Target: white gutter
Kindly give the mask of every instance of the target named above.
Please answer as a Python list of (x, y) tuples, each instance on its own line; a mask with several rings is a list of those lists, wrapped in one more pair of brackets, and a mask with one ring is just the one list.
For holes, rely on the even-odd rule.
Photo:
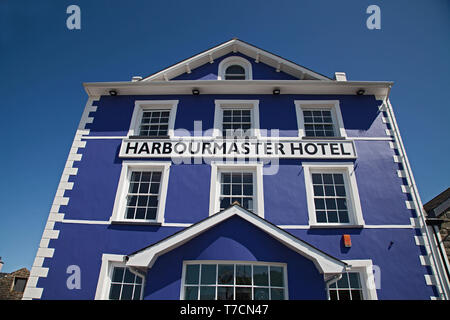
[(437, 249), (428, 228), (427, 228), (425, 215), (422, 202), (421, 201), (408, 158), (400, 135), (398, 125), (391, 105), (387, 94), (385, 103), (389, 118), (391, 119), (392, 127), (394, 134), (395, 140), (397, 143), (401, 159), (407, 174), (407, 178), (411, 192), (411, 194), (420, 223), (422, 233), (424, 233), (429, 244), (429, 248), (426, 248), (427, 254), (429, 249), (430, 251), (431, 258), (430, 261), (433, 274), (436, 280), (435, 284), (438, 290), (441, 299), (449, 300), (449, 294), (448, 290), (449, 284), (444, 281), (445, 277), (443, 279), (442, 272), (443, 268), (442, 261), (438, 260), (436, 254)]
[(336, 94), (355, 95), (359, 89), (364, 89), (366, 95), (371, 95), (386, 96), (393, 82), (363, 81), (333, 81), (311, 80), (279, 80), (275, 81), (271, 80), (179, 80), (175, 81), (163, 81), (109, 82), (83, 83), (84, 88), (89, 96), (95, 96), (108, 95), (111, 89), (116, 90), (118, 95), (163, 95), (180, 94), (191, 95), (194, 88), (201, 90), (199, 95), (206, 94), (272, 94), (274, 88), (279, 88), (282, 94)]

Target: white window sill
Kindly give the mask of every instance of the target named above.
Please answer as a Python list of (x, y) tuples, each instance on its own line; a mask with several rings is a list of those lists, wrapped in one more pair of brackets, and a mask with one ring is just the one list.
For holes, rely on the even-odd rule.
[(327, 223), (324, 223), (320, 224), (313, 224), (309, 225), (310, 229), (315, 229), (324, 228), (328, 229), (333, 228), (353, 228), (357, 229), (360, 228), (364, 228), (364, 225), (360, 224), (345, 224)]
[(302, 136), (301, 139), (304, 140), (346, 140), (346, 137), (336, 136), (331, 136), (327, 137), (327, 136), (322, 137), (316, 136), (318, 137), (306, 136)]
[(141, 225), (156, 226), (160, 226), (163, 224), (160, 222), (149, 220), (113, 220), (112, 222), (111, 220), (111, 225)]

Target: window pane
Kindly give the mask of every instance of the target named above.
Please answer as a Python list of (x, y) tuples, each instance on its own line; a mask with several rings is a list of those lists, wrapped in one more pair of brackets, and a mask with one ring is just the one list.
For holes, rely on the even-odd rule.
[(157, 218), (156, 217), (157, 209), (155, 208), (147, 208), (145, 219), (149, 220), (153, 220)]
[(132, 300), (133, 294), (133, 285), (129, 284), (124, 284), (122, 288), (121, 298), (119, 299), (124, 300)]
[(134, 289), (133, 300), (140, 300), (141, 298), (141, 287), (143, 286), (137, 285)]
[(318, 198), (314, 199), (315, 206), (316, 210), (325, 209), (325, 203), (324, 199), (316, 199)]
[(337, 211), (327, 211), (328, 215), (328, 222), (333, 223), (337, 223), (339, 222), (338, 219)]
[(337, 284), (338, 288), (349, 288), (348, 274), (346, 273), (343, 274), (341, 279), (337, 281)]
[(201, 266), (201, 284), (215, 284), (216, 282), (216, 265), (207, 265), (205, 264)]
[(325, 195), (328, 196), (334, 196), (335, 194), (335, 190), (334, 186), (325, 186)]
[(317, 222), (322, 223), (327, 222), (327, 218), (326, 213), (325, 211), (316, 211), (316, 218)]
[(320, 174), (312, 174), (313, 185), (314, 184), (322, 184), (322, 175)]
[(198, 284), (199, 280), (199, 265), (187, 265), (186, 268), (185, 284)]
[(236, 300), (251, 300), (252, 298), (252, 288), (242, 287), (236, 287)]
[(338, 290), (339, 300), (351, 300), (350, 297), (350, 291), (348, 290)]
[(359, 274), (355, 272), (350, 272), (352, 273), (348, 273), (350, 286), (351, 288), (355, 288), (357, 289), (361, 288), (359, 278)]
[(317, 196), (322, 196), (324, 195), (324, 191), (322, 186), (320, 185), (321, 186), (316, 186), (312, 187), (314, 188), (314, 195)]
[(197, 286), (191, 287), (193, 286), (186, 286), (185, 289), (185, 300), (197, 300), (198, 298), (198, 288)]
[(337, 199), (337, 208), (342, 210), (346, 210), (347, 208), (347, 202), (345, 198), (344, 199), (340, 198), (342, 199)]
[(245, 70), (242, 66), (236, 65), (232, 65), (226, 69), (226, 74), (235, 74), (233, 75), (245, 74)]
[(333, 174), (335, 184), (344, 184), (343, 175), (341, 174)]
[(222, 173), (222, 182), (225, 183), (230, 183), (231, 181), (231, 174), (229, 173)]
[(351, 299), (354, 300), (363, 300), (362, 291), (360, 290), (351, 290)]
[(22, 292), (24, 291), (27, 280), (28, 279), (22, 278), (14, 278), (14, 286), (13, 290), (17, 292)]
[(282, 287), (283, 285), (283, 269), (282, 267), (278, 267), (270, 266), (270, 282), (271, 286), (277, 286)]
[(266, 266), (253, 266), (253, 277), (254, 285), (263, 286), (267, 286), (268, 284), (268, 267)]
[(343, 186), (336, 186), (336, 195), (339, 196), (346, 196), (345, 187)]
[(338, 212), (339, 216), (339, 222), (342, 223), (349, 223), (349, 220), (348, 211), (340, 211)]
[(218, 268), (218, 283), (221, 284), (233, 284), (234, 278), (234, 265), (226, 264), (228, 265), (219, 265)]
[(269, 288), (254, 288), (254, 300), (269, 300)]
[(337, 291), (335, 290), (330, 290), (329, 292), (330, 300), (338, 300), (338, 298)]
[(253, 183), (253, 174), (251, 173), (244, 173), (243, 176), (243, 182), (246, 183)]
[(252, 284), (251, 273), (251, 266), (249, 265), (236, 265), (236, 284), (241, 285), (245, 285), (249, 284), (250, 285)]
[(110, 290), (109, 299), (114, 300), (118, 300), (120, 297), (121, 285), (119, 284), (112, 284)]
[(215, 298), (215, 286), (201, 286), (200, 289), (200, 300), (214, 300)]
[(243, 187), (243, 195), (247, 195), (252, 196), (253, 194), (253, 185), (251, 184), (245, 184)]
[(323, 181), (323, 183), (326, 184), (333, 184), (333, 175), (331, 174), (324, 174), (322, 175)]
[(132, 273), (132, 272), (128, 270), (130, 269), (126, 269), (125, 273), (124, 282), (125, 283), (134, 283), (135, 281), (135, 279), (136, 275)]
[(325, 200), (327, 204), (327, 210), (332, 209), (336, 209), (336, 200), (334, 199), (327, 199)]
[(113, 270), (112, 282), (117, 282), (121, 283), (123, 281), (124, 269), (124, 268), (119, 267), (115, 267)]
[(217, 300), (233, 300), (234, 298), (234, 287), (226, 287), (220, 286), (219, 288), (218, 286), (217, 296)]
[(272, 288), (271, 291), (271, 300), (284, 300), (284, 289), (276, 289)]

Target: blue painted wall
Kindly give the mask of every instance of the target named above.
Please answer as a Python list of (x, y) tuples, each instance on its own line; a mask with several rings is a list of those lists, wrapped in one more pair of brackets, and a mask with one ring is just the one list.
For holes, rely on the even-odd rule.
[(179, 76), (172, 79), (173, 80), (217, 80), (218, 74), (218, 66), (222, 60), (231, 56), (237, 56), (246, 59), (251, 63), (252, 67), (252, 72), (253, 80), (299, 80), (299, 79), (281, 71), (277, 73), (274, 68), (267, 65), (261, 62), (257, 63), (251, 58), (238, 52), (236, 53), (230, 53), (219, 58), (214, 60), (214, 63), (208, 63), (193, 70), (192, 70), (191, 74), (185, 73)]
[[(260, 101), (260, 125), (262, 129), (280, 129), (280, 136), (293, 137), (298, 135), (294, 100), (339, 100), (345, 128), (349, 137), (387, 137), (378, 107), (381, 103), (372, 96), (302, 95), (186, 95), (182, 96), (103, 96), (95, 104), (99, 108), (89, 116), (95, 117), (93, 123), (87, 125), (91, 136), (117, 137), (112, 139), (86, 139), (86, 147), (79, 150), (83, 160), (74, 164), (79, 173), (68, 180), (74, 183), (73, 189), (63, 195), (70, 198), (68, 205), (62, 206), (60, 210), (68, 220), (86, 220), (107, 221), (111, 218), (122, 162), (118, 155), (121, 139), (128, 133), (135, 100), (179, 100), (175, 128), (183, 128), (193, 133), (194, 121), (201, 119), (204, 131), (213, 127), (214, 99), (256, 99)], [(296, 254), (253, 226), (237, 218), (232, 218), (180, 247), (160, 257), (148, 274), (145, 299), (179, 299), (182, 261), (200, 259), (223, 259), (288, 263), (289, 295), (290, 299), (325, 299), (323, 280), (310, 261)], [(60, 231), (59, 239), (51, 240), (49, 247), (55, 249), (54, 258), (45, 259), (43, 267), (49, 267), (48, 278), (39, 278), (38, 287), (44, 287), (42, 299), (94, 299), (103, 253), (128, 254), (158, 241), (182, 229), (178, 227), (57, 223), (54, 228)], [(420, 235), (419, 230), (409, 229), (287, 229), (294, 235), (340, 259), (370, 259), (381, 268), (381, 289), (377, 291), (379, 299), (426, 299), (435, 294), (433, 286), (426, 286), (424, 276), (430, 271), (420, 265), (419, 256), (424, 250), (415, 244), (414, 235)], [(355, 140), (358, 157), (354, 164), (364, 220), (369, 225), (408, 225), (415, 213), (405, 207), (405, 200), (410, 200), (399, 188), (405, 182), (396, 175), (400, 166), (393, 161), (394, 152), (387, 141), (379, 140)], [(211, 171), (209, 164), (171, 165), (164, 221), (172, 223), (194, 223), (208, 217)], [(306, 194), (301, 160), (281, 160), (278, 174), (263, 176), (265, 219), (277, 225), (308, 225)], [(69, 265), (79, 265), (82, 273), (82, 290), (68, 290), (66, 286), (66, 270)], [(288, 75), (274, 72), (273, 68), (252, 62), (254, 77), (260, 79), (289, 79)], [(218, 59), (213, 63), (194, 70), (188, 79), (208, 79), (217, 75)], [(342, 234), (351, 234), (353, 246), (349, 250), (342, 245)], [(175, 80), (188, 80), (186, 73)]]

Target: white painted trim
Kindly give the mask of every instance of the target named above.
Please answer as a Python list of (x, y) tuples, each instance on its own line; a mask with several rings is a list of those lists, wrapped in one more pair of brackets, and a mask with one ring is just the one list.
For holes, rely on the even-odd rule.
[[(180, 300), (185, 300), (184, 291), (185, 286), (185, 282), (186, 266), (193, 264), (212, 264), (217, 265), (221, 264), (230, 265), (243, 265), (260, 266), (264, 266), (271, 267), (269, 266), (279, 267), (283, 267), (283, 275), (284, 287), (283, 285), (284, 293), (284, 300), (289, 300), (288, 274), (287, 273), (287, 264), (278, 262), (253, 261), (245, 260), (184, 260), (182, 267), (182, 273), (180, 291)], [(216, 287), (221, 285), (216, 283), (209, 286), (214, 286)], [(255, 286), (253, 284), (245, 287), (250, 287), (254, 288)], [(218, 268), (216, 268), (216, 280), (217, 276)], [(235, 287), (235, 286), (240, 287), (234, 283), (232, 286)], [(201, 286), (200, 281), (198, 285), (199, 288)], [(269, 282), (268, 287), (272, 287)], [(195, 285), (189, 285), (192, 286), (197, 286)], [(236, 276), (236, 273), (233, 274)], [(270, 280), (270, 274), (269, 277)]]
[(319, 108), (322, 109), (329, 109), (331, 112), (336, 138), (337, 137), (347, 138), (346, 130), (345, 129), (341, 112), (339, 100), (294, 100), (295, 108), (297, 117), (298, 131), (298, 137), (305, 137), (303, 110)]
[(343, 174), (346, 191), (348, 202), (349, 223), (336, 224), (332, 224), (332, 227), (340, 226), (345, 227), (356, 226), (361, 227), (365, 227), (358, 189), (354, 169), (354, 164), (350, 162), (301, 162), (304, 169), (305, 185), (306, 190), (308, 211), (309, 220), (309, 224), (311, 227), (320, 226), (325, 226), (329, 223), (318, 223), (316, 219), (314, 200), (314, 194), (312, 180), (312, 173), (341, 173)]
[(246, 59), (242, 57), (238, 56), (231, 56), (224, 59), (219, 63), (218, 70), (218, 76), (217, 80), (225, 80), (225, 75), (226, 69), (230, 66), (234, 65), (238, 65), (245, 69), (245, 80), (251, 80), (253, 79), (252, 72), (252, 66), (250, 62)]
[(90, 134), (90, 129), (85, 128), (87, 124), (92, 123), (94, 119), (90, 113), (97, 111), (97, 106), (93, 105), (94, 101), (99, 101), (99, 96), (92, 96), (88, 98), (85, 106), (65, 164), (56, 193), (48, 217), (35, 258), (32, 270), (32, 277), (33, 281), (28, 281), (25, 288), (22, 299), (25, 300), (38, 299), (42, 298), (43, 288), (36, 288), (39, 277), (47, 277), (50, 268), (42, 268), (45, 258), (48, 259), (53, 257), (55, 249), (49, 248), (50, 240), (59, 238), (60, 231), (54, 229), (55, 222), (63, 220), (64, 214), (59, 212), (61, 206), (69, 203), (70, 199), (64, 196), (66, 190), (72, 190), (74, 183), (68, 181), (70, 176), (77, 175), (78, 169), (73, 167), (75, 161), (80, 161), (82, 158), (82, 154), (78, 154), (78, 150), (86, 147), (86, 141), (81, 141), (81, 136)]
[[(421, 227), (415, 225), (415, 219), (410, 218), (413, 220), (411, 225), (368, 225), (364, 225), (364, 228), (369, 229), (409, 229)], [(64, 219), (58, 222), (72, 224), (100, 225), (108, 225), (112, 223), (108, 220), (106, 221), (96, 220), (74, 220)], [(311, 229), (311, 225), (278, 225), (276, 226), (282, 229), (300, 229), (302, 230)], [(189, 227), (193, 225), (193, 223), (171, 223), (165, 222), (160, 225), (163, 227), (183, 227), (181, 228)], [(333, 228), (351, 228), (355, 226), (341, 225), (337, 226), (333, 226)], [(362, 226), (356, 226), (356, 228), (360, 228)]]
[[(108, 296), (111, 284), (112, 273), (114, 267), (118, 266), (126, 267), (124, 260), (125, 256), (116, 254), (102, 254), (102, 261), (101, 265), (97, 284), (95, 296), (95, 300), (109, 300)], [(145, 283), (145, 279), (143, 279), (141, 293), (141, 300), (142, 300), (144, 289)]]
[(207, 63), (213, 63), (215, 58), (217, 59), (231, 52), (239, 52), (251, 58), (257, 59), (257, 62), (262, 62), (275, 68), (280, 62), (288, 68), (283, 71), (298, 78), (300, 74), (306, 74), (311, 78), (331, 82), (332, 80), (324, 76), (282, 58), (271, 53), (253, 46), (237, 39), (233, 39), (221, 44), (181, 62), (147, 77), (141, 81), (150, 81), (161, 80), (164, 74), (169, 74), (170, 79), (182, 74), (186, 71), (185, 65), (188, 63), (192, 70)]
[[(222, 137), (223, 121), (223, 109), (247, 109), (251, 110), (251, 117), (252, 129), (253, 135), (260, 139), (260, 123), (259, 104), (259, 100), (238, 100), (229, 99), (225, 100), (215, 100), (214, 124), (213, 133), (213, 138)], [(210, 139), (212, 137), (206, 137)]]
[(415, 236), (416, 244), (424, 247), (429, 257), (430, 265), (434, 279), (432, 282), (436, 287), (439, 294), (439, 299), (449, 299), (450, 295), (450, 284), (446, 276), (444, 269), (444, 263), (439, 254), (438, 249), (428, 228), (425, 220), (426, 215), (424, 211), (423, 206), (407, 155), (403, 143), (395, 116), (392, 106), (387, 96), (382, 106), (383, 110), (387, 112), (387, 117), (391, 124), (392, 129), (391, 130), (394, 140), (390, 148), (397, 149), (400, 157), (401, 157), (404, 170), (401, 175), (407, 180), (407, 184), (410, 190), (412, 201), (408, 206), (412, 205), (412, 209), (416, 212), (419, 221), (421, 222), (416, 225), (422, 226), (420, 228), (422, 235), (421, 237)]
[[(150, 222), (164, 223), (164, 216), (170, 170), (171, 162), (165, 161), (122, 161), (122, 168), (116, 193), (115, 200), (111, 217), (109, 221), (110, 223), (117, 222)], [(155, 220), (133, 219), (126, 219), (125, 216), (126, 198), (129, 186), (130, 177), (133, 170), (151, 171), (158, 170), (162, 172), (162, 175), (160, 185), (160, 190), (158, 200), (158, 206), (157, 215)]]
[(175, 120), (177, 111), (177, 107), (179, 100), (136, 100), (135, 105), (132, 116), (128, 133), (128, 137), (133, 136), (138, 136), (143, 113), (144, 110), (152, 109), (156, 109), (167, 110), (171, 113), (169, 115), (168, 132), (168, 136), (172, 138), (174, 137), (174, 132)]
[(255, 204), (254, 213), (258, 215), (262, 218), (264, 218), (264, 200), (263, 177), (263, 163), (231, 163), (216, 161), (211, 161), (211, 174), (209, 215), (213, 215), (219, 212), (220, 208), (220, 202), (219, 200), (221, 183), (220, 182), (220, 176), (222, 172), (253, 172), (253, 182), (254, 188), (253, 188)]
[(252, 224), (268, 234), (294, 251), (311, 260), (312, 260), (319, 272), (335, 274), (344, 271), (346, 264), (315, 248), (309, 244), (299, 239), (252, 213), (238, 206), (233, 206), (225, 210), (220, 212), (210, 217), (151, 246), (130, 255), (126, 265), (131, 266), (151, 268), (159, 256), (172, 250), (180, 246), (220, 223), (228, 219), (233, 216), (238, 216)]
[[(373, 271), (373, 264), (371, 258), (366, 260), (343, 260), (350, 265), (348, 272), (359, 272), (363, 291), (364, 300), (378, 300), (375, 281)], [(381, 276), (379, 273), (377, 276)]]
[(108, 95), (111, 88), (117, 89), (120, 95), (192, 95), (192, 89), (195, 88), (199, 89), (202, 95), (210, 94), (262, 94), (267, 95), (272, 93), (275, 87), (280, 89), (282, 94), (299, 94), (318, 95), (322, 94), (329, 95), (333, 94), (338, 95), (349, 95), (354, 96), (356, 91), (363, 86), (366, 90), (366, 95), (387, 95), (392, 82), (348, 82), (328, 81), (306, 80), (205, 80), (178, 80), (176, 81), (159, 81), (115, 82), (85, 83), (84, 86), (88, 96)]
[[(347, 137), (346, 140), (351, 141), (387, 141), (392, 142), (392, 138), (386, 137)], [(111, 139), (120, 140), (127, 139), (129, 136), (82, 136), (82, 139), (91, 140), (107, 140)], [(176, 136), (177, 141), (186, 138), (190, 141), (205, 140), (211, 140), (211, 136), (190, 136), (186, 137), (180, 136)], [(277, 140), (282, 141), (306, 141), (302, 137), (297, 136), (293, 137), (277, 137)], [(268, 140), (272, 140), (275, 138), (271, 137), (259, 136), (258, 140), (264, 141)], [(205, 133), (206, 129), (202, 132)], [(330, 139), (326, 140), (329, 141)]]

